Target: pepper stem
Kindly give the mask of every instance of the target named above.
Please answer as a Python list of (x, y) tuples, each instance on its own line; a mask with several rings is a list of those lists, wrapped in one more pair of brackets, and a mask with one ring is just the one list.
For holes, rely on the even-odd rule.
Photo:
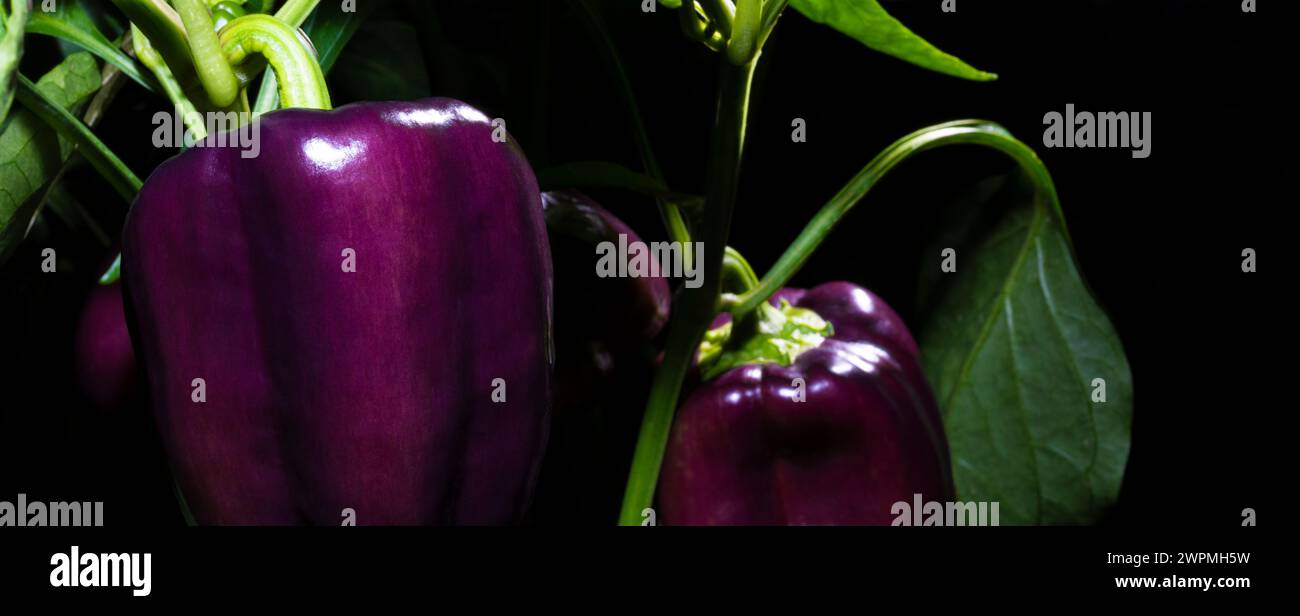
[(172, 0), (184, 26), (197, 72), (201, 83), (212, 104), (217, 107), (226, 107), (236, 102), (241, 85), (226, 57), (222, 52), (211, 14), (203, 0)]
[(274, 17), (260, 14), (253, 14), (237, 18), (229, 23), (219, 34), (223, 51), (231, 64), (240, 64), (250, 56), (259, 54), (265, 57), (275, 74), (282, 108), (330, 109), (332, 105), (321, 68), (314, 56), (299, 39), (296, 31)]
[(740, 294), (746, 293), (758, 285), (760, 281), (755, 271), (739, 252), (730, 245), (725, 248), (721, 272), (723, 293), (720, 298), (719, 311), (727, 311), (738, 299)]
[(743, 319), (787, 283), (821, 244), (840, 220), (892, 169), (915, 154), (940, 146), (954, 144), (973, 144), (987, 146), (1007, 154), (1026, 171), (1039, 195), (1060, 215), (1060, 207), (1055, 187), (1049, 172), (1032, 148), (1015, 138), (1003, 127), (995, 123), (978, 120), (962, 120), (924, 128), (897, 141), (874, 158), (818, 212), (758, 285), (742, 295), (728, 309), (737, 320)]
[(114, 0), (114, 4), (127, 16), (128, 20), (147, 36), (153, 46), (165, 61), (178, 83), (192, 93), (190, 88), (196, 75), (194, 61), (184, 27), (178, 14), (163, 0)]
[(199, 141), (206, 139), (207, 135), (206, 127), (195, 105), (186, 95), (183, 89), (161, 55), (152, 45), (150, 41), (133, 23), (131, 27), (133, 48), (137, 57), (155, 76), (167, 96), (178, 112), (194, 140)]
[(275, 14), (276, 19), (288, 24), (301, 25), (310, 13), (319, 4), (319, 0), (288, 0)]
[[(622, 525), (640, 525), (642, 510), (651, 506), (682, 385), (715, 312), (720, 289), (722, 263), (736, 197), (754, 69), (758, 58), (757, 53), (751, 61), (739, 67), (723, 61), (718, 100), (718, 111), (712, 136), (709, 174), (711, 182), (697, 240), (705, 243), (704, 269), (703, 285), (695, 289), (685, 288), (675, 302), (668, 326), (668, 338), (662, 363), (655, 375), (634, 454), (619, 520)], [(681, 9), (690, 10), (684, 1)]]
[(760, 38), (763, 18), (763, 0), (737, 0), (734, 12), (734, 18), (728, 40), (726, 51), (728, 60), (737, 65), (742, 65), (750, 61), (758, 48), (758, 43)]

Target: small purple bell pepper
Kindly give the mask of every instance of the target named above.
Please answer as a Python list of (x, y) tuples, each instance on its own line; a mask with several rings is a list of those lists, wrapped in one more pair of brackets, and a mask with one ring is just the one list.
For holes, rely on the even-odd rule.
[(894, 503), (912, 503), (916, 493), (928, 501), (948, 501), (954, 497), (948, 448), (938, 408), (920, 363), (916, 343), (897, 314), (876, 295), (851, 283), (833, 282), (809, 290), (783, 289), (759, 313), (758, 333), (737, 349), (727, 345), (732, 325), (725, 319), (705, 339), (700, 359), (705, 380), (684, 399), (673, 427), (656, 496), (660, 523), (682, 525), (804, 525), (889, 524), (895, 519)]

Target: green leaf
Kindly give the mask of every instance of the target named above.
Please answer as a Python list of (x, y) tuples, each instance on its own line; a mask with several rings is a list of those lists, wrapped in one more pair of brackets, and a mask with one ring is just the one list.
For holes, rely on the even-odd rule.
[(655, 196), (668, 196), (672, 194), (663, 182), (645, 174), (634, 171), (624, 166), (615, 163), (599, 161), (582, 161), (552, 167), (536, 172), (539, 185), (543, 191), (585, 187), (618, 188)]
[(341, 55), (335, 65), (331, 81), (340, 94), (340, 100), (414, 100), (431, 96), (431, 88), (416, 29), (412, 24), (397, 19), (375, 18), (364, 22), (356, 32), (345, 54)]
[[(16, 109), (0, 134), (0, 263), (4, 262), (25, 236), (39, 201), (33, 198), (39, 189), (55, 176), (71, 151), (70, 145), (61, 142), (57, 133), (27, 109)], [(38, 81), (35, 88), (51, 101), (65, 109), (71, 108), (89, 98), (100, 87), (100, 71), (93, 57), (89, 53), (80, 52), (67, 58)]]
[(24, 29), (27, 19), (27, 4), (25, 0), (13, 0), (11, 4), (13, 8), (12, 14), (6, 14), (2, 0), (0, 0), (0, 127), (3, 127), (13, 101), (19, 64), (23, 53)]
[(304, 24), (304, 29), (316, 47), (323, 72), (328, 75), (344, 48), (360, 27), (382, 2), (371, 1), (357, 4), (355, 12), (343, 12), (341, 3), (324, 3), (317, 8)]
[(930, 70), (965, 79), (984, 81), (996, 79), (996, 75), (976, 69), (957, 58), (940, 50), (912, 32), (883, 9), (877, 0), (790, 0), (790, 5), (813, 21), (827, 25), (873, 49)]
[(160, 91), (157, 82), (133, 59), (124, 53), (101, 33), (90, 16), (79, 1), (65, 1), (57, 3), (55, 12), (38, 11), (33, 14), (27, 28), (28, 32), (55, 37), (74, 43), (120, 69), (123, 73), (147, 89), (154, 92)]
[[(1089, 291), (1075, 263), (1067, 232), (1057, 210), (1037, 199), (1026, 181), (984, 185), (977, 196), (985, 203), (958, 207), (931, 254), (938, 260), (946, 247), (956, 250), (956, 272), (940, 273), (937, 260), (922, 277), (920, 305), (930, 310), (921, 338), (923, 363), (936, 389), (951, 449), (955, 482), (960, 500), (999, 502), (1002, 521), (1009, 524), (1084, 524), (1094, 522), (1116, 501), (1129, 449), (1134, 390), (1128, 364), (1116, 331)], [(1093, 398), (1099, 392), (1094, 379), (1104, 379), (1104, 402)]]

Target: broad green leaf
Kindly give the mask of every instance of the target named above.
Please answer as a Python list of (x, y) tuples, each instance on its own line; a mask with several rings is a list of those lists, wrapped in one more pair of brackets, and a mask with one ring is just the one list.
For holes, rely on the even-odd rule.
[(155, 92), (159, 91), (156, 81), (133, 59), (124, 53), (101, 33), (79, 0), (64, 0), (56, 4), (56, 10), (52, 12), (36, 11), (32, 16), (27, 28), (27, 32), (56, 37), (71, 42), (90, 52), (119, 69), (126, 75), (147, 89)]
[(538, 184), (543, 191), (585, 187), (619, 188), (656, 196), (666, 196), (670, 194), (668, 188), (662, 181), (615, 163), (599, 161), (585, 161), (565, 164), (537, 171)]
[(0, 0), (0, 128), (4, 125), (13, 101), (19, 64), (23, 53), (24, 27), (27, 20), (27, 5), (25, 0), (12, 0), (13, 13), (6, 13), (2, 0)]
[[(0, 135), (0, 263), (4, 262), (25, 236), (39, 200), (34, 198), (38, 190), (55, 176), (71, 151), (70, 145), (60, 140), (56, 132), (27, 110), (16, 108)], [(67, 58), (40, 79), (36, 85), (37, 90), (65, 109), (70, 109), (89, 98), (100, 86), (100, 70), (90, 53), (80, 52)]]
[[(984, 204), (965, 206), (932, 252), (935, 259), (922, 277), (920, 306), (930, 311), (920, 338), (924, 365), (936, 389), (951, 450), (958, 497), (964, 501), (999, 502), (1003, 524), (1083, 524), (1095, 522), (1117, 499), (1129, 449), (1134, 385), (1117, 332), (1088, 289), (1076, 265), (1064, 223), (1053, 208), (1036, 199), (1026, 181), (983, 186)], [(956, 272), (939, 273), (939, 260), (945, 247), (955, 249)], [(1101, 395), (1098, 378), (1104, 380), (1104, 402), (1095, 396)]]
[(930, 70), (965, 79), (984, 81), (996, 79), (996, 75), (976, 69), (958, 58), (942, 51), (912, 32), (883, 9), (877, 0), (790, 0), (791, 6), (813, 21), (827, 25), (873, 49)]

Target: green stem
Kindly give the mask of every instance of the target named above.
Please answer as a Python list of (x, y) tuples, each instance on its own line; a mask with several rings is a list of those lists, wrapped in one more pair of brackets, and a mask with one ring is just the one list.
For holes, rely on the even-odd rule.
[[(258, 96), (253, 108), (253, 115), (258, 116), (274, 110), (279, 107), (279, 101), (277, 80), (274, 72), (266, 72), (258, 92)], [(319, 0), (312, 0), (309, 7), (305, 10), (298, 7), (291, 7), (288, 3), (276, 14), (277, 18), (291, 26), (297, 28), (303, 25)]]
[(723, 61), (715, 124), (711, 139), (709, 174), (710, 184), (698, 236), (705, 246), (703, 285), (695, 289), (683, 288), (675, 302), (668, 326), (668, 338), (663, 363), (655, 375), (637, 443), (621, 510), (620, 523), (626, 525), (640, 525), (642, 510), (651, 505), (681, 388), (687, 371), (693, 363), (699, 344), (714, 316), (721, 285), (721, 271), (737, 190), (753, 74), (758, 58), (757, 54), (751, 61), (739, 66)]
[(282, 22), (290, 25), (294, 28), (299, 28), (306, 19), (319, 3), (319, 0), (289, 0), (275, 13), (274, 17)]
[(127, 17), (149, 40), (153, 46), (161, 55), (178, 83), (191, 95), (196, 94), (190, 87), (197, 80), (197, 76), (188, 38), (179, 15), (163, 0), (114, 0), (114, 2)]
[(725, 49), (726, 41), (705, 10), (697, 5), (697, 0), (684, 0), (679, 10), (679, 22), (684, 35), (690, 40), (697, 41), (714, 51), (721, 51)]
[(735, 13), (736, 9), (729, 0), (703, 0), (702, 7), (719, 33), (724, 38), (730, 37), (732, 32), (732, 24), (735, 18)]
[(290, 107), (314, 109), (331, 109), (331, 103), (322, 70), (312, 53), (303, 45), (294, 29), (274, 17), (260, 14), (251, 14), (236, 19), (226, 26), (220, 34), (221, 43), (228, 60), (233, 64), (240, 64), (251, 55), (259, 54), (265, 57), (277, 76), (278, 91), (282, 107)]
[(738, 319), (750, 313), (786, 284), (820, 245), (839, 221), (892, 169), (915, 154), (940, 146), (955, 144), (973, 144), (991, 147), (1008, 155), (1026, 171), (1041, 197), (1059, 214), (1060, 208), (1055, 187), (1049, 172), (1031, 148), (1011, 135), (1006, 129), (994, 123), (976, 120), (963, 120), (924, 128), (897, 141), (874, 158), (818, 212), (757, 286), (737, 299), (731, 311)]
[(749, 62), (757, 49), (762, 27), (763, 15), (762, 0), (737, 0), (735, 8), (734, 19), (726, 49), (726, 54), (729, 60), (734, 64), (740, 65)]
[(239, 94), (240, 83), (221, 48), (210, 11), (202, 0), (172, 0), (187, 32), (191, 52), (200, 81), (211, 103), (217, 107), (226, 107), (234, 103)]
[(759, 285), (760, 280), (752, 267), (736, 249), (726, 246), (722, 267), (723, 289), (735, 289), (742, 294)]
[[(133, 203), (143, 184), (137, 176), (82, 122), (61, 106), (45, 97), (26, 77), (18, 75), (17, 100), (26, 108), (78, 148), (79, 152), (127, 203)], [(120, 254), (110, 268), (100, 279), (100, 284), (111, 284), (120, 274)]]
[(186, 95), (182, 87), (169, 68), (161, 55), (152, 45), (148, 38), (133, 23), (131, 29), (133, 47), (137, 58), (152, 72), (176, 110), (180, 115), (188, 130), (192, 139), (199, 142), (207, 137), (206, 125), (194, 104)]
[[(666, 182), (653, 150), (631, 82), (616, 46), (600, 19), (590, 0), (580, 0), (579, 4), (584, 10), (587, 22), (606, 51), (604, 56), (611, 65), (611, 70), (619, 84), (619, 90), (632, 124), (633, 135), (642, 164), (650, 177), (662, 183)], [(662, 197), (656, 197), (657, 202), (670, 239), (684, 246), (691, 241), (691, 235), (678, 205)], [(692, 251), (683, 251), (685, 268), (689, 270), (694, 268)]]
[(143, 184), (118, 157), (83, 123), (61, 106), (45, 97), (25, 76), (18, 75), (17, 101), (78, 148), (80, 153), (100, 175), (104, 177), (118, 194), (129, 203), (133, 202)]

